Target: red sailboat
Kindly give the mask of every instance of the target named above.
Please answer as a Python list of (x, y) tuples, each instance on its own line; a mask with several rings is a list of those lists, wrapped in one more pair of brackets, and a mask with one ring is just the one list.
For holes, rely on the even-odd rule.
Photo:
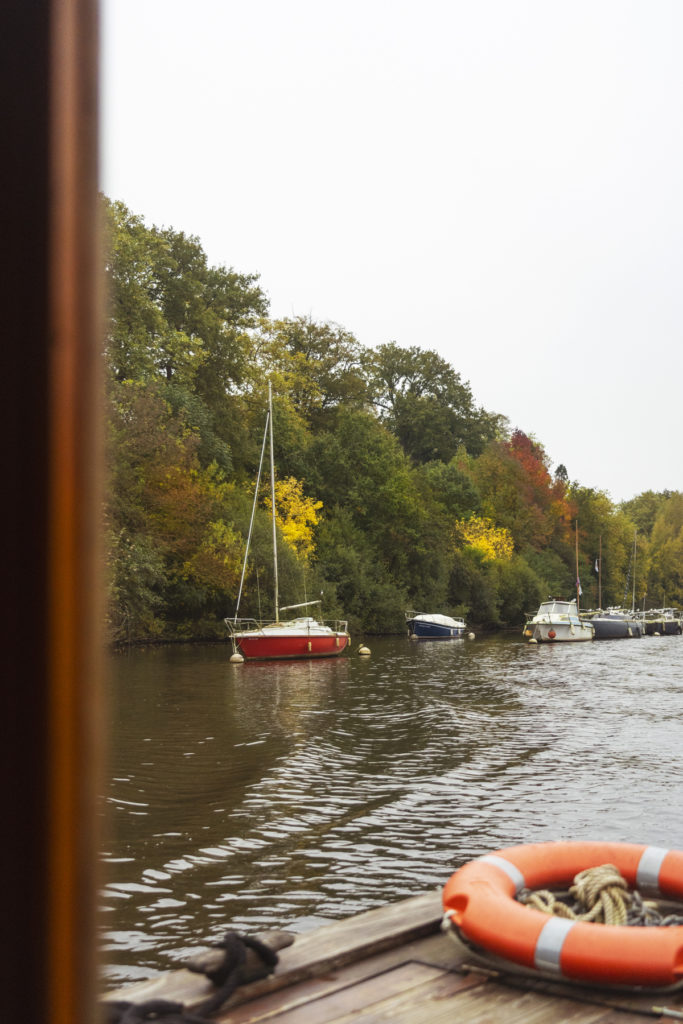
[[(321, 604), (320, 600), (308, 601), (298, 605), (279, 607), (276, 521), (275, 514), (275, 484), (273, 446), (272, 390), (269, 383), (268, 411), (250, 524), (235, 617), (224, 619), (233, 645), (233, 659), (298, 659), (328, 657), (340, 655), (350, 642), (346, 621), (324, 622), (303, 614), (293, 618), (282, 620), (279, 613), (295, 611)], [(241, 619), (237, 617), (242, 591), (267, 438), (270, 442), (270, 463), (274, 575), (274, 598), (275, 620), (267, 622), (260, 622), (254, 619)]]

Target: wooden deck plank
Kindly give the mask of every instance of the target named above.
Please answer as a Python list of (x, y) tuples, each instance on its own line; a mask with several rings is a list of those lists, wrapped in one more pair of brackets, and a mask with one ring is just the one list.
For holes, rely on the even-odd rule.
[[(683, 994), (623, 993), (574, 987), (555, 979), (523, 978), (506, 962), (486, 963), (474, 951), (440, 931), (441, 911), (440, 892), (436, 891), (367, 912), (296, 937), (294, 944), (280, 952), (280, 960), (273, 975), (238, 989), (215, 1018), (218, 1024), (381, 1024), (439, 1024), (456, 1020), (466, 1024), (498, 1024), (554, 1024), (565, 1021), (575, 1024), (637, 1024), (659, 1018), (652, 1010), (653, 1003), (679, 1009), (683, 1006)], [(213, 986), (201, 975), (182, 970), (110, 993), (103, 998), (140, 1002), (152, 998), (174, 999), (191, 1009), (213, 992)]]
[(593, 1003), (578, 991), (581, 1001), (572, 997), (526, 991), (502, 985), (471, 975), (461, 975), (419, 964), (402, 964), (392, 970), (353, 983), (352, 968), (344, 968), (337, 977), (335, 991), (325, 995), (320, 989), (313, 991), (303, 982), (284, 993), (280, 993), (242, 1006), (219, 1017), (226, 1024), (373, 1024), (417, 1024), (459, 1021), (474, 1024), (504, 1021), (508, 1024), (553, 1024), (564, 1021), (575, 1024), (652, 1024), (653, 1016)]
[[(423, 1024), (451, 1024), (455, 1021), (470, 1024), (587, 1024), (599, 1024), (637, 1022), (652, 1024), (652, 1016), (626, 1015), (601, 1007), (533, 993), (516, 992), (491, 983), (469, 988), (459, 986), (456, 975), (444, 974), (419, 986), (395, 996), (359, 1005), (342, 1016), (324, 1019), (325, 1024)], [(317, 1019), (312, 1016), (303, 1020), (312, 1022)], [(282, 1024), (277, 1017), (272, 1024)]]
[[(452, 969), (453, 965), (450, 943), (445, 942), (442, 934), (436, 934), (394, 948), (295, 984), (284, 992), (280, 990), (262, 995), (246, 1004), (227, 1006), (222, 1010), (219, 1019), (224, 1018), (232, 1024), (247, 1024), (252, 1021), (265, 1020), (277, 1013), (316, 1000), (340, 990), (409, 963), (413, 963), (443, 970)], [(467, 984), (483, 983), (484, 978), (471, 975)]]
[[(443, 975), (440, 970), (413, 963), (401, 966), (383, 974), (359, 982), (353, 985), (339, 988), (336, 992), (317, 999), (303, 1006), (291, 1007), (271, 1018), (274, 1024), (331, 1024), (350, 1015), (357, 1016), (360, 1011), (379, 1003), (388, 1002), (406, 996), (412, 999), (412, 993)], [(253, 1017), (254, 1024), (265, 1019)]]
[[(398, 903), (386, 905), (297, 936), (293, 945), (281, 951), (275, 972), (264, 979), (240, 987), (226, 1004), (232, 1006), (256, 997), (265, 992), (275, 991), (304, 979), (316, 976), (438, 931), (442, 914), (440, 889)], [(178, 1001), (192, 1009), (210, 995), (213, 988), (204, 976), (182, 969), (107, 993), (103, 999), (137, 1002), (160, 998)]]

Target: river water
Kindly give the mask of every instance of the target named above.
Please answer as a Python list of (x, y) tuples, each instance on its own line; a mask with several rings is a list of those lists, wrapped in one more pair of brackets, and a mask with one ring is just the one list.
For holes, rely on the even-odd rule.
[(106, 820), (102, 899), (102, 960), (106, 986), (146, 978), (180, 965), (192, 949), (220, 938), (229, 929), (252, 932), (269, 926), (300, 931), (444, 884), (460, 863), (507, 845), (556, 839), (609, 839), (683, 848), (683, 636), (555, 645), (529, 645), (516, 635), (439, 642), (415, 642), (403, 637), (369, 639), (370, 657), (359, 657), (356, 644), (341, 658), (312, 662), (230, 664), (227, 646), (171, 647), (114, 655), (109, 679), (111, 736), (103, 806)]

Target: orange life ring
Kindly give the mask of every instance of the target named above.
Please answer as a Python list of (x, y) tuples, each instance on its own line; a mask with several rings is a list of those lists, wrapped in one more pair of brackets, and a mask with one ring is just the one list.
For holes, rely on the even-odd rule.
[(683, 900), (683, 851), (642, 845), (601, 842), (552, 842), (506, 848), (468, 863), (452, 875), (443, 889), (443, 911), (467, 940), (489, 952), (523, 966), (574, 979), (609, 984), (668, 986), (683, 978), (683, 926), (650, 927), (616, 926), (575, 921), (547, 915), (514, 899), (523, 888), (567, 889), (579, 871), (609, 863), (615, 865), (630, 887), (649, 894)]

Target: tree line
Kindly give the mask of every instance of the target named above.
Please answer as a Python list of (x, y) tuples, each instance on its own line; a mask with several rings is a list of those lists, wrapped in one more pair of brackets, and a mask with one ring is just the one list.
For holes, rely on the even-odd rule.
[[(108, 311), (105, 337), (107, 473), (105, 528), (108, 580), (108, 633), (111, 641), (214, 639), (225, 635), (223, 619), (235, 611), (261, 451), (269, 381), (273, 390), (280, 601), (285, 604), (321, 597), (324, 617), (348, 619), (352, 632), (403, 633), (406, 609), (456, 614), (485, 629), (518, 627), (546, 596), (575, 595), (575, 529), (577, 522), (582, 606), (597, 606), (596, 558), (602, 550), (602, 605), (683, 605), (683, 493), (644, 493), (616, 506), (605, 493), (570, 480), (564, 465), (553, 470), (540, 441), (512, 427), (505, 416), (478, 407), (468, 382), (434, 350), (388, 343), (367, 349), (344, 326), (300, 316), (273, 320), (257, 275), (210, 265), (198, 239), (173, 229), (150, 226), (120, 203), (102, 196)], [(273, 583), (270, 491), (259, 494), (239, 615), (272, 618)]]

